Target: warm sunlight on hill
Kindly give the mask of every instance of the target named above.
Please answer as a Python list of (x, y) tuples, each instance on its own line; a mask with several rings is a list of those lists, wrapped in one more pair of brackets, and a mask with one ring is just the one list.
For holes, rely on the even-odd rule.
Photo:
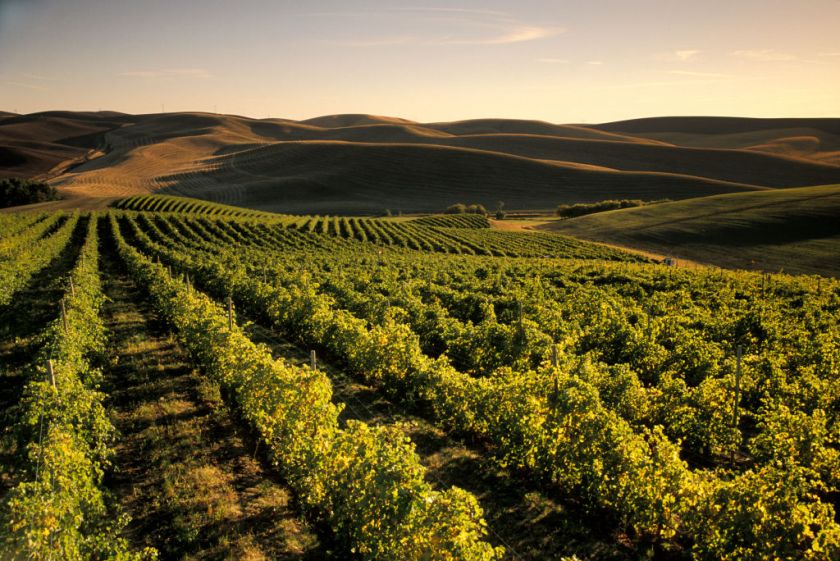
[[(51, 112), (42, 114), (4, 117), (0, 122), (0, 154), (5, 160), (4, 174), (48, 178), (66, 197), (91, 200), (158, 192), (184, 195), (255, 208), (290, 212), (377, 213), (389, 208), (406, 211), (436, 211), (456, 202), (478, 202), (492, 208), (500, 199), (510, 208), (549, 209), (560, 203), (589, 202), (610, 198), (679, 199), (747, 190), (825, 184), (840, 181), (840, 170), (831, 153), (840, 143), (835, 120), (788, 120), (781, 123), (748, 120), (684, 119), (646, 120), (597, 126), (559, 125), (538, 121), (490, 119), (424, 124), (396, 118), (365, 115), (331, 115), (299, 122), (285, 119), (260, 119), (204, 113), (134, 114)], [(792, 137), (790, 130), (809, 131), (809, 135)]]

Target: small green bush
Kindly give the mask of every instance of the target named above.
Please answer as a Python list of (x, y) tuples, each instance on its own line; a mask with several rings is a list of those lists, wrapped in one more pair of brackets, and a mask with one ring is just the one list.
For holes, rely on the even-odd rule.
[(555, 214), (560, 217), (571, 218), (593, 213), (619, 209), (643, 206), (665, 202), (669, 202), (667, 199), (652, 201), (645, 201), (638, 199), (630, 200), (608, 200), (592, 203), (582, 203), (571, 205), (561, 204), (556, 209)]
[(446, 214), (472, 214), (487, 215), (488, 213), (487, 208), (480, 204), (474, 204), (466, 205), (462, 203), (457, 203), (448, 207), (444, 212)]

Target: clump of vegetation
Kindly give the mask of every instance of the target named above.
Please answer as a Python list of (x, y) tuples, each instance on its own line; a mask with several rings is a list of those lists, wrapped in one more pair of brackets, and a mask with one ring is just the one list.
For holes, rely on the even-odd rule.
[(670, 201), (667, 199), (652, 201), (644, 201), (639, 199), (623, 200), (606, 200), (593, 203), (582, 203), (571, 205), (562, 204), (557, 207), (555, 213), (557, 216), (569, 218), (600, 212), (619, 209), (643, 206), (661, 203)]
[(463, 203), (458, 203), (450, 206), (443, 212), (446, 214), (472, 214), (487, 215), (488, 213), (487, 209), (481, 204), (473, 204), (467, 205)]
[(495, 213), (495, 216), (497, 220), (502, 220), (506, 218), (507, 214), (504, 210), (505, 203), (503, 201), (499, 201), (497, 204), (497, 209)]
[(44, 182), (20, 178), (8, 178), (6, 179), (0, 179), (0, 208), (54, 200), (61, 198), (55, 188)]

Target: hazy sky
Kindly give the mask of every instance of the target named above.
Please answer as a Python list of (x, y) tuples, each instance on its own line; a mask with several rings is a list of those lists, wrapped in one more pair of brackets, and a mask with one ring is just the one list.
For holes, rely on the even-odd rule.
[(0, 110), (30, 112), (51, 109), (93, 110), (106, 109), (137, 113), (194, 110), (301, 119), (332, 113), (372, 113), (428, 121), (489, 117), (529, 118), (560, 122), (595, 122), (660, 115), (840, 116), (840, 0), (678, 0), (504, 1), (246, 0), (0, 0)]

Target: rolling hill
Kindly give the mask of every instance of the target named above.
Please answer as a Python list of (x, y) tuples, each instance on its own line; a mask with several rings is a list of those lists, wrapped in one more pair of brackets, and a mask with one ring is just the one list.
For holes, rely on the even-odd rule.
[(734, 193), (600, 213), (547, 224), (539, 228), (576, 237), (615, 244), (727, 267), (768, 270), (840, 276), (840, 184), (745, 193)]
[(663, 142), (680, 146), (703, 148), (710, 147), (763, 152), (774, 155), (782, 155), (840, 166), (840, 119), (820, 118), (792, 118), (758, 119), (731, 117), (658, 117), (609, 123), (592, 127), (603, 131)]
[(156, 192), (188, 196), (263, 210), (306, 213), (357, 214), (380, 213), (387, 209), (407, 211), (437, 211), (455, 202), (481, 203), (491, 209), (500, 199), (511, 209), (550, 209), (561, 203), (590, 202), (608, 198), (682, 199), (721, 194), (836, 183), (840, 182), (840, 161), (834, 162), (831, 149), (840, 149), (840, 120), (784, 120), (777, 122), (714, 118), (641, 120), (590, 126), (503, 119), (482, 119), (444, 123), (420, 123), (393, 117), (357, 114), (323, 116), (308, 120), (262, 119), (204, 113), (129, 115), (110, 112), (80, 113), (54, 112), (0, 117), (0, 175), (48, 178), (66, 197), (85, 202)]
[(54, 111), (27, 115), (4, 113), (0, 116), (0, 177), (38, 177), (59, 174), (73, 164), (79, 163), (92, 156), (101, 145), (103, 134), (132, 122), (132, 118), (127, 115), (111, 112), (92, 113)]
[(556, 163), (485, 151), (418, 144), (354, 143), (331, 141), (273, 143), (205, 161), (205, 168), (157, 178), (166, 192), (275, 211), (355, 214), (380, 211), (384, 208), (418, 211), (435, 211), (460, 201), (479, 201), (490, 207), (497, 200), (504, 200), (510, 208), (550, 208), (558, 201), (580, 200), (595, 201), (612, 197), (651, 199), (664, 191), (677, 198), (753, 189), (758, 187), (674, 174), (642, 172), (624, 172), (569, 163)]

